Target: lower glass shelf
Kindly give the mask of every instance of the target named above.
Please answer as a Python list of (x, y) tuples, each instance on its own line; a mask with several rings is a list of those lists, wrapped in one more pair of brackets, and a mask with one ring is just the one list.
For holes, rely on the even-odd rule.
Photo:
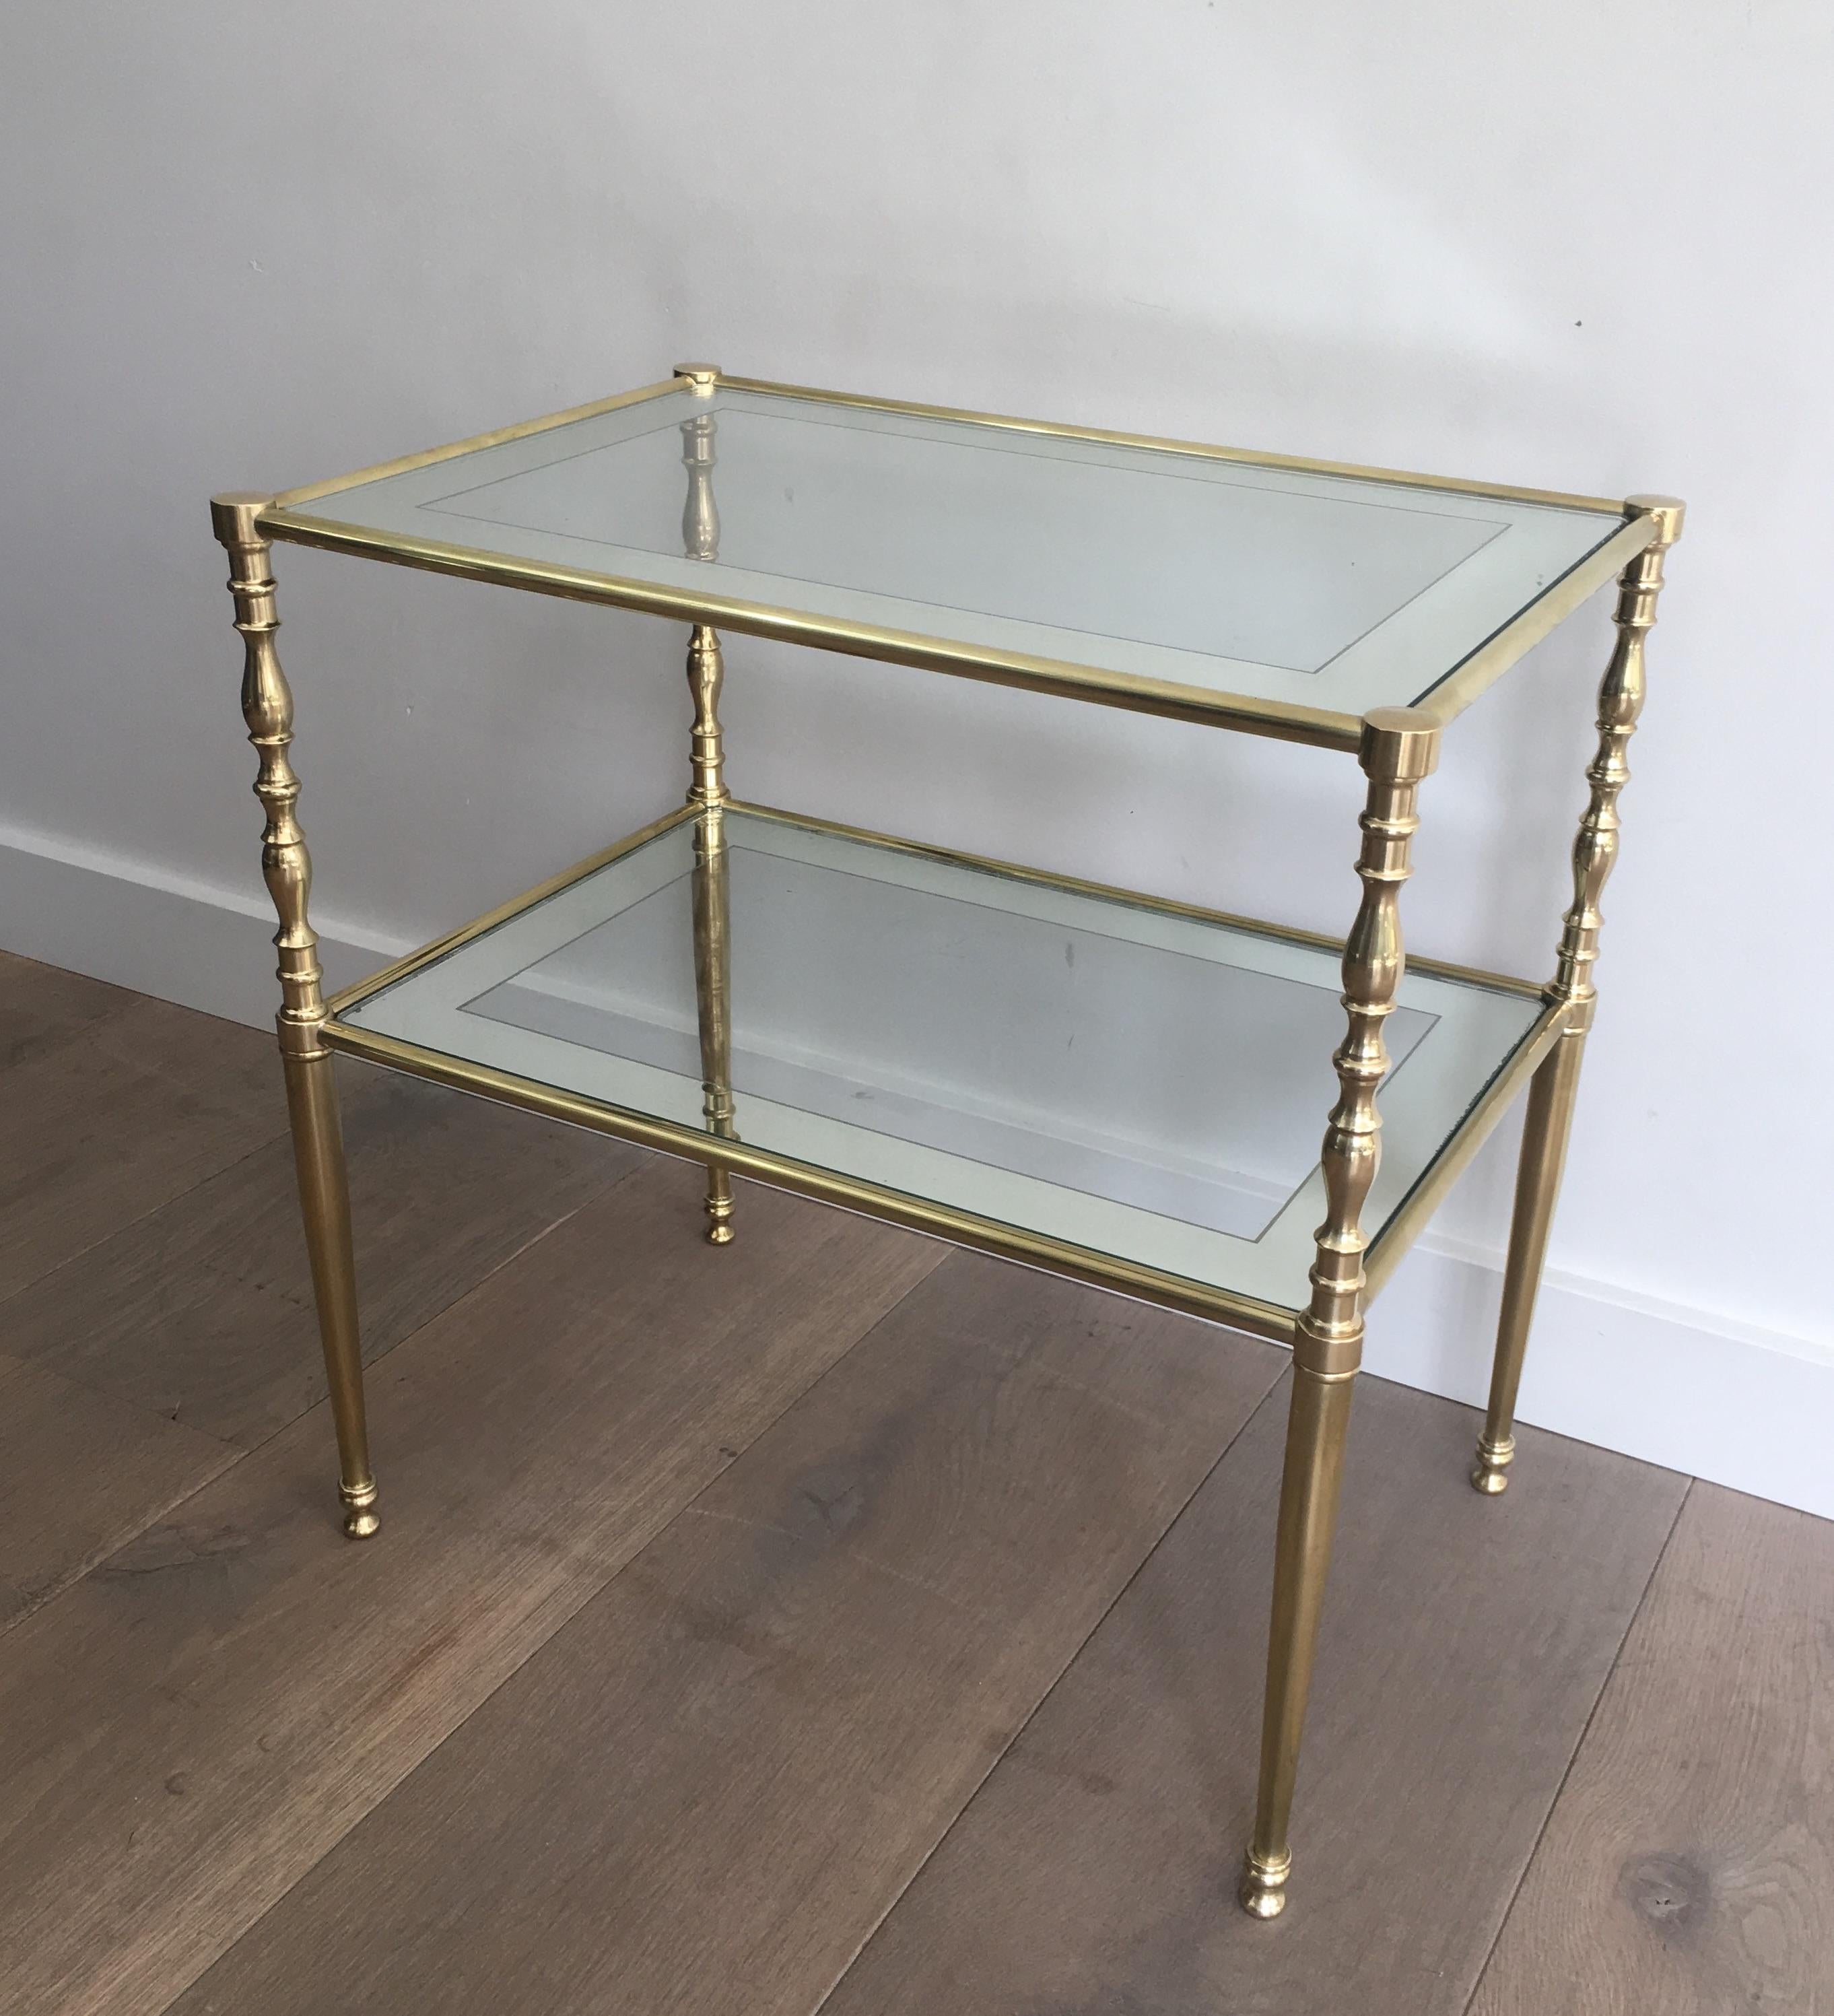
[[(689, 808), (340, 998), (328, 1039), (383, 1063), (702, 1158), (984, 1247), (1280, 1336), (1306, 1300), (1314, 1231), (1325, 1211), (1319, 1146), (1337, 1087), (1330, 1057), (1343, 1033), (1337, 947), (1324, 941), (743, 805)], [(1558, 1017), (1530, 985), (1411, 963), (1386, 1030), (1393, 1066), (1382, 1089), (1383, 1158), (1364, 1224), (1378, 1238), (1435, 1169), (1465, 1154), (1557, 1031)]]

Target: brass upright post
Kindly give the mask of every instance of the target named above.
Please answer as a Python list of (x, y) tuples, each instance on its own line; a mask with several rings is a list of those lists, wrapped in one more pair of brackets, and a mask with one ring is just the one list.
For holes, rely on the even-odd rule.
[(1293, 1382), (1279, 1510), (1257, 1817), (1238, 1895), (1244, 1910), (1269, 1919), (1284, 1910), (1291, 1867), (1289, 1822), (1301, 1738), (1337, 1514), (1344, 1445), (1364, 1334), (1363, 1207), (1378, 1167), (1380, 1123), (1376, 1093), (1389, 1065), (1383, 1031), (1404, 968), (1397, 899), (1409, 871), (1419, 785), (1437, 762), (1439, 731), (1429, 717), (1411, 709), (1375, 710), (1365, 720), (1360, 757), (1368, 783), (1358, 869), (1364, 895), (1342, 959), (1347, 1035), (1334, 1057), (1340, 1096), (1329, 1117), (1322, 1156), (1328, 1213), (1318, 1233), (1310, 1303), (1296, 1325)]
[(264, 876), (278, 916), (278, 974), (282, 999), (277, 1019), (304, 1222), (339, 1451), (345, 1531), (353, 1538), (366, 1538), (378, 1531), (377, 1492), (368, 1451), (349, 1203), (332, 1055), (321, 1038), (325, 1015), (315, 934), (307, 921), (311, 860), (294, 813), (300, 787), (288, 754), (293, 736), (293, 699), (276, 652), (275, 587), (269, 570), (270, 544), (256, 528), (256, 516), (269, 500), (258, 494), (230, 493), (212, 499), (213, 529), (230, 556), (235, 625), (246, 643), (241, 705), (260, 767), (254, 789), (268, 816), (263, 847)]
[[(723, 814), (729, 794), (723, 780), (723, 747), (717, 707), (724, 673), (720, 642), (712, 628), (696, 625), (692, 632), (687, 675), (695, 705), (689, 802), (700, 808), (695, 826), (694, 933), (697, 1004), (703, 1083), (703, 1112), (708, 1131), (717, 1137), (731, 1138), (734, 1113), (730, 1081), (730, 987), (727, 900), (728, 864)], [(731, 1175), (725, 1168), (710, 1163), (705, 1204), (708, 1240), (716, 1245), (731, 1243), (734, 1206)]]
[[(729, 796), (723, 779), (723, 744), (717, 707), (723, 681), (723, 657), (717, 634), (708, 625), (696, 625), (692, 633), (686, 671), (694, 707), (689, 803), (700, 808), (694, 832), (693, 925), (697, 1009), (703, 1087), (703, 1114), (708, 1132), (721, 1139), (733, 1136), (735, 1115), (730, 1081), (730, 988), (727, 855), (722, 812)], [(695, 413), (679, 424), (688, 484), (681, 526), (685, 553), (690, 560), (717, 560), (721, 521), (713, 488), (717, 422), (711, 410)], [(722, 1245), (732, 1240), (734, 1204), (730, 1172), (710, 1162), (705, 1206), (709, 1243)], [(721, 374), (714, 364), (685, 363), (674, 366), (674, 377), (698, 400), (711, 400)]]
[(1674, 498), (1640, 496), (1627, 500), (1633, 509), (1656, 520), (1658, 537), (1627, 567), (1620, 581), (1614, 650), (1598, 690), (1597, 754), (1587, 771), (1591, 794), (1572, 849), (1573, 900), (1565, 914), (1556, 973), (1545, 997), (1567, 1009), (1563, 1034), (1534, 1074), (1526, 1113), (1490, 1397), (1470, 1481), (1485, 1496), (1503, 1492), (1515, 1451), (1515, 1413), (1527, 1345), (1565, 1162), (1585, 1040), (1595, 1015), (1596, 992), (1592, 977), (1602, 920), (1598, 901), (1617, 856), (1620, 824), (1616, 803), (1629, 776), (1627, 751), (1645, 697), (1645, 639), (1655, 622), (1667, 550), (1680, 537), (1685, 507)]

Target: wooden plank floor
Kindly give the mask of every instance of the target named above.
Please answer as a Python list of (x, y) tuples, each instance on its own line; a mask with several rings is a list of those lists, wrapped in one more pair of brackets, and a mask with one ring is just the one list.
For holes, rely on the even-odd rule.
[(699, 1238), (698, 1172), (420, 1087), (354, 1073), (345, 1085), (384, 1532), (363, 1548), (343, 1542), (272, 1046), (254, 1034), (0, 954), (0, 2008), (25, 2016), (451, 2016), (667, 2011), (757, 2016), (1318, 2016), (1834, 2011), (1834, 1526), (1532, 1432), (1502, 1501), (1467, 1489), (1468, 1413), (1374, 1381), (1358, 1395), (1342, 1535), (1299, 1802), (1293, 1905), (1275, 1925), (1252, 1924), (1228, 1900), (1250, 1806), (1285, 1377), (1271, 1348), (743, 1185), (735, 1245), (716, 1254)]

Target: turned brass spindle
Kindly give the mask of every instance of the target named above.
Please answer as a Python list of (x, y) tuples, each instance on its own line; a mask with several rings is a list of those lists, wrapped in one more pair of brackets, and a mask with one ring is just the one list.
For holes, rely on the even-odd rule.
[[(728, 861), (722, 805), (707, 805), (694, 823), (694, 944), (705, 1121), (708, 1132), (720, 1139), (735, 1138), (735, 1111), (731, 1086), (730, 954), (728, 887)], [(710, 1167), (705, 1208), (708, 1221), (707, 1237), (715, 1245), (732, 1241), (733, 1203), (730, 1174), (724, 1168)]]
[[(694, 927), (696, 996), (703, 1079), (703, 1114), (709, 1133), (728, 1139), (734, 1135), (734, 1107), (730, 1080), (730, 961), (728, 912), (728, 861), (722, 810), (730, 797), (723, 779), (723, 744), (717, 706), (723, 680), (723, 658), (718, 637), (708, 625), (693, 627), (688, 657), (688, 679), (695, 710), (691, 741), (692, 781), (688, 802), (701, 808), (695, 824)], [(709, 1242), (724, 1245), (733, 1239), (734, 1200), (730, 1173), (725, 1167), (709, 1163), (705, 1205)]]
[(1409, 872), (1419, 784), (1437, 764), (1439, 729), (1427, 715), (1397, 707), (1372, 711), (1365, 721), (1360, 758), (1368, 781), (1358, 869), (1364, 893), (1342, 959), (1347, 1035), (1333, 1057), (1340, 1093), (1329, 1117), (1321, 1157), (1328, 1210), (1317, 1234), (1310, 1301), (1296, 1325), (1292, 1391), (1279, 1509), (1257, 1816), (1239, 1888), (1240, 1903), (1253, 1916), (1271, 1919), (1284, 1910), (1291, 1867), (1289, 1823), (1305, 1713), (1334, 1534), (1354, 1379), (1361, 1363), (1364, 1327), (1363, 1210), (1379, 1165), (1380, 1123), (1376, 1095), (1389, 1065), (1383, 1033), (1404, 968), (1398, 895)]
[(1685, 509), (1678, 499), (1642, 495), (1627, 500), (1631, 509), (1653, 520), (1657, 535), (1622, 574), (1615, 615), (1616, 639), (1598, 694), (1598, 751), (1586, 772), (1591, 793), (1572, 848), (1573, 900), (1563, 918), (1555, 975), (1546, 991), (1549, 1001), (1567, 1007), (1563, 1033), (1537, 1071), (1527, 1101), (1490, 1398), (1470, 1481), (1485, 1496), (1503, 1492), (1515, 1451), (1515, 1413), (1530, 1329), (1566, 1158), (1585, 1040), (1596, 1010), (1594, 974), (1602, 924), (1601, 897), (1619, 852), (1620, 825), (1617, 803), (1630, 775), (1627, 754), (1644, 704), (1645, 637), (1655, 623), (1667, 550), (1680, 537)]
[(339, 1451), (345, 1530), (355, 1539), (378, 1530), (377, 1489), (369, 1458), (347, 1186), (331, 1053), (322, 1040), (325, 1014), (317, 938), (307, 917), (311, 863), (295, 812), (300, 785), (289, 760), (294, 707), (274, 641), (278, 624), (268, 543), (257, 527), (257, 517), (269, 500), (258, 494), (230, 493), (212, 499), (213, 527), (231, 558), (230, 589), (246, 653), (240, 704), (260, 763), (254, 790), (266, 812), (262, 872), (279, 921), (275, 939), (282, 1003), (277, 1020), (304, 1222)]
[(712, 482), (715, 462), (716, 418), (710, 412), (698, 415), (681, 424), (684, 465), (688, 473), (689, 484), (682, 524), (685, 553), (691, 560), (711, 560), (717, 558), (721, 524)]

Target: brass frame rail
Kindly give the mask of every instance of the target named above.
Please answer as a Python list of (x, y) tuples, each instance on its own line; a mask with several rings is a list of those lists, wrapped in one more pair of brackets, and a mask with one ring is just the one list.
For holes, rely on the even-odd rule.
[[(377, 1532), (376, 1487), (368, 1453), (347, 1195), (331, 1061), (335, 1050), (700, 1161), (708, 1168), (707, 1237), (717, 1245), (732, 1238), (735, 1173), (1291, 1345), (1295, 1360), (1277, 1544), (1259, 1800), (1239, 1893), (1245, 1910), (1267, 1919), (1284, 1909), (1292, 1859), (1288, 1836), (1307, 1691), (1325, 1589), (1348, 1419), (1368, 1306), (1449, 1186), (1525, 1084), (1529, 1096), (1490, 1403), (1472, 1482), (1488, 1496), (1507, 1485), (1517, 1388), (1566, 1147), (1584, 1044), (1595, 1013), (1600, 895), (1616, 856), (1627, 747), (1643, 704), (1645, 641), (1685, 507), (1667, 496), (1609, 500), (1452, 481), (730, 378), (709, 365), (685, 365), (656, 385), (275, 496), (235, 492), (213, 499), (213, 530), (229, 554), (236, 626), (246, 644), (242, 708), (261, 762), (255, 789), (266, 813), (263, 867), (279, 920), (280, 1043), (337, 1442), (346, 1532), (360, 1539)], [(953, 862), (1342, 952), (1347, 1034), (1334, 1058), (1340, 1088), (1321, 1150), (1327, 1204), (1304, 1305), (1287, 1308), (1179, 1278), (756, 1148), (735, 1136), (721, 978), (725, 953), (724, 815), (789, 817), (729, 800), (717, 709), (723, 674), (719, 628), (1357, 754), (1366, 777), (1358, 917), (1344, 942), (838, 826), (828, 830)], [(671, 393), (710, 396), (721, 387), (1321, 474), (1622, 514), (1622, 527), (1408, 706), (1353, 715), (1062, 663), (363, 528), (328, 516), (340, 491)], [(307, 910), (311, 873), (289, 759), (293, 703), (277, 656), (271, 546), (278, 539), (685, 621), (692, 626), (687, 672), (694, 705), (689, 801), (681, 809), (325, 1003)], [(1379, 1151), (1379, 1091), (1388, 1066), (1382, 1034), (1405, 966), (1399, 916), (1422, 783), (1436, 766), (1443, 729), (1473, 698), (1597, 589), (1617, 579), (1616, 643), (1598, 694), (1598, 736), (1554, 977), (1545, 986), (1416, 959), (1419, 969), (1541, 998), (1537, 1021), (1372, 1243), (1361, 1221)], [(359, 1002), (674, 825), (696, 822), (696, 990), (702, 995), (703, 1127), (669, 1123), (387, 1037), (343, 1019)], [(711, 428), (683, 422), (687, 557), (713, 560), (719, 545)]]

